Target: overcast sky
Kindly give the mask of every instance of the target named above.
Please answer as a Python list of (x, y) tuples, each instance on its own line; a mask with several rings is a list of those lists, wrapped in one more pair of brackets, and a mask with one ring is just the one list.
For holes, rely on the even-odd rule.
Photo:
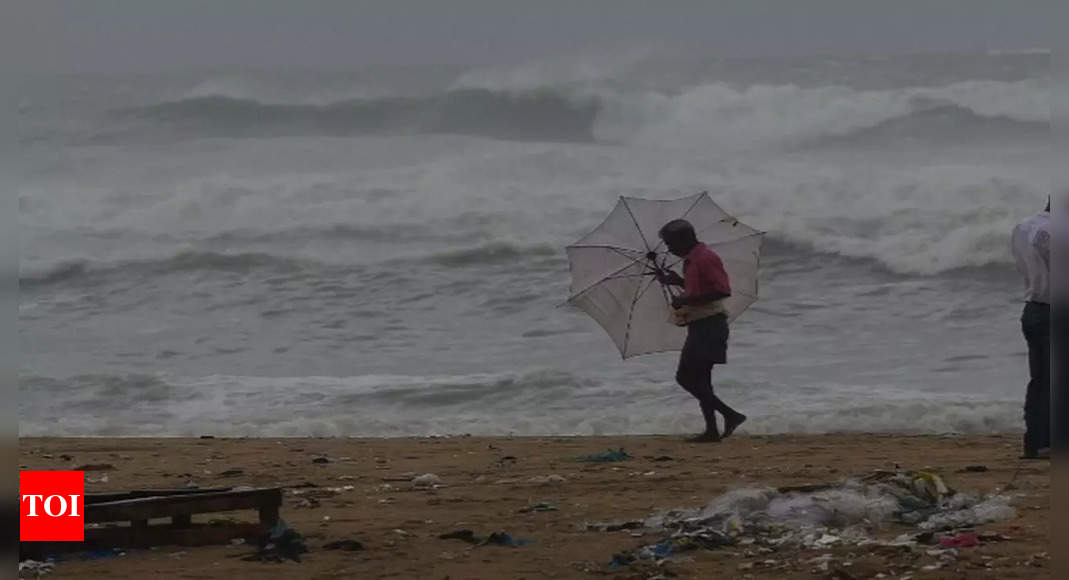
[(582, 50), (666, 43), (708, 56), (737, 56), (951, 51), (1045, 47), (1066, 21), (1052, 15), (1062, 0), (458, 0), (4, 0), (0, 21), (0, 62), (17, 70), (56, 72), (139, 72), (227, 66), (349, 68), (369, 65), (494, 64), (525, 61)]

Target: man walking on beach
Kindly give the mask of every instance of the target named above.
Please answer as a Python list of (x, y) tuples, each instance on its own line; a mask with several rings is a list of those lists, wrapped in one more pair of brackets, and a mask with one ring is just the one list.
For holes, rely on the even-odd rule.
[(1051, 367), (1050, 250), (1051, 245), (1050, 226), (1050, 200), (1046, 209), (1021, 221), (1012, 232), (1012, 250), (1019, 272), (1025, 277), (1026, 301), (1022, 318), (1022, 326), (1029, 352), (1030, 379), (1027, 389), (1024, 409), (1026, 428), (1024, 439), (1024, 459), (1048, 458), (1050, 450), (1050, 385)]
[[(745, 415), (733, 409), (716, 396), (712, 384), (712, 371), (715, 364), (725, 364), (729, 332), (726, 312), (722, 301), (731, 295), (730, 281), (719, 256), (704, 244), (698, 241), (693, 225), (685, 220), (674, 220), (663, 227), (658, 233), (671, 253), (684, 259), (682, 277), (670, 270), (658, 271), (658, 279), (665, 284), (682, 287), (684, 292), (672, 300), (674, 322), (687, 327), (687, 336), (680, 358), (676, 378), (678, 384), (698, 400), (705, 422), (705, 432), (689, 440), (695, 442), (715, 442), (731, 435), (746, 419)], [(717, 411), (724, 416), (724, 430), (722, 436), (718, 429), (716, 415)]]

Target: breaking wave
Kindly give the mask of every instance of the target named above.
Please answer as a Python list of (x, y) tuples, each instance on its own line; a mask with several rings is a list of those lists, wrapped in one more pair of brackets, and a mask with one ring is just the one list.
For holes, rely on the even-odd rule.
[(285, 104), (225, 96), (201, 96), (120, 111), (115, 114), (122, 120), (146, 121), (167, 126), (177, 136), (249, 138), (253, 137), (396, 135), (432, 133), (451, 133), (507, 139), (578, 142), (592, 140), (591, 127), (598, 110), (598, 102), (593, 99), (577, 99), (551, 90), (511, 93), (473, 89), (452, 91), (428, 97), (395, 97), (360, 100), (347, 100), (324, 104)]
[(939, 87), (925, 87), (872, 91), (863, 91), (841, 86), (811, 88), (794, 85), (756, 85), (740, 88), (723, 83), (704, 84), (675, 94), (651, 93), (626, 97), (605, 104), (594, 134), (601, 140), (653, 146), (739, 150), (775, 146), (795, 146), (826, 137), (839, 137), (887, 127), (923, 124), (940, 115), (939, 135), (967, 141), (976, 131), (993, 128), (1011, 133), (1034, 132), (1050, 124), (1049, 94), (1041, 81), (1028, 80), (1019, 82), (971, 81)]
[[(627, 143), (668, 146), (699, 146), (734, 149), (781, 144), (796, 145), (825, 137), (840, 137), (860, 133), (875, 135), (920, 129), (920, 136), (967, 139), (982, 131), (987, 135), (1035, 133), (1049, 126), (1049, 96), (1043, 82), (1033, 79), (1019, 82), (969, 81), (945, 86), (866, 91), (840, 86), (755, 85), (741, 88), (725, 83), (707, 83), (674, 93), (586, 89), (582, 92), (547, 87), (520, 91), (458, 89), (428, 96), (352, 99), (326, 103), (281, 103), (224, 95), (201, 95), (113, 112), (118, 120), (131, 122), (113, 138), (164, 128), (170, 137), (261, 138), (265, 137), (457, 134), (512, 140)], [(935, 122), (935, 129), (923, 125)]]
[[(133, 275), (162, 276), (186, 272), (214, 272), (245, 274), (254, 272), (291, 273), (307, 270), (319, 272), (332, 269), (341, 273), (368, 266), (369, 264), (322, 261), (307, 257), (282, 255), (263, 252), (227, 252), (186, 250), (156, 258), (108, 261), (81, 258), (64, 260), (31, 268), (20, 273), (19, 284), (25, 290), (77, 282), (91, 279)], [(546, 244), (522, 245), (503, 242), (491, 242), (485, 244), (464, 248), (443, 250), (432, 253), (391, 260), (393, 264), (400, 262), (424, 263), (445, 268), (470, 268), (495, 265), (522, 264), (526, 270), (562, 266), (563, 252), (557, 247)]]
[[(683, 433), (690, 427), (678, 411), (686, 395), (665, 399), (668, 384), (608, 385), (602, 379), (542, 367), (513, 372), (431, 376), (371, 375), (340, 377), (296, 377), (214, 376), (191, 378), (137, 374), (87, 374), (62, 379), (25, 375), (20, 382), (21, 433), (25, 436), (193, 436), (205, 434), (231, 436), (421, 436), (437, 434), (523, 435)], [(858, 398), (855, 389), (827, 385), (824, 395), (801, 398), (807, 413), (799, 413), (792, 386), (749, 389), (741, 385), (727, 390), (734, 399), (742, 399), (754, 416), (743, 429), (750, 434), (851, 432), (957, 433), (1001, 433), (1018, 431), (1019, 401), (959, 394), (890, 393)], [(107, 413), (118, 399), (128, 402), (123, 418)], [(621, 404), (584, 406), (611, 396)], [(852, 396), (844, 409), (843, 394)], [(253, 400), (271, 404), (248, 404)]]

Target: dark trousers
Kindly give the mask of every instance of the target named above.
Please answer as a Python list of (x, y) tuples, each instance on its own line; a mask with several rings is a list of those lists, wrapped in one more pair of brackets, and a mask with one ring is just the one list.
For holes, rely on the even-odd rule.
[(1026, 455), (1032, 455), (1042, 448), (1050, 446), (1050, 388), (1051, 366), (1051, 313), (1049, 304), (1029, 302), (1025, 307), (1022, 317), (1022, 328), (1028, 346), (1030, 377), (1026, 394), (1024, 409), (1026, 432), (1024, 438), (1024, 451)]
[(712, 372), (714, 365), (726, 362), (726, 354), (729, 331), (726, 318), (722, 315), (696, 321), (688, 326), (686, 342), (682, 350), (676, 377), (677, 383), (698, 400), (706, 426), (706, 432), (717, 432), (716, 411), (727, 417), (737, 416), (738, 412), (731, 408), (715, 395), (712, 383)]

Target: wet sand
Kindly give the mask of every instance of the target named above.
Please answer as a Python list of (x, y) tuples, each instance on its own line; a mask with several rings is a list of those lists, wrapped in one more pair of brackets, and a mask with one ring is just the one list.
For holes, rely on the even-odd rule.
[[(1049, 577), (1049, 463), (1018, 460), (1019, 436), (839, 435), (736, 437), (719, 444), (688, 444), (675, 437), (593, 437), (382, 439), (20, 439), (20, 469), (69, 469), (88, 463), (107, 463), (115, 469), (87, 474), (93, 481), (107, 474), (107, 482), (87, 482), (87, 492), (160, 488), (240, 486), (282, 486), (288, 488), (281, 512), (283, 519), (304, 536), (310, 550), (301, 563), (244, 562), (250, 546), (167, 547), (129, 551), (120, 558), (59, 562), (50, 578), (301, 579), (305, 578), (494, 579), (585, 578), (841, 578), (1042, 578)], [(585, 523), (642, 518), (659, 509), (702, 507), (717, 495), (738, 488), (830, 482), (894, 467), (938, 472), (956, 489), (986, 493), (1008, 489), (1018, 513), (1017, 519), (979, 526), (977, 531), (1003, 534), (1008, 539), (959, 550), (952, 562), (937, 570), (923, 570), (941, 560), (925, 550), (842, 548), (764, 553), (741, 546), (687, 552), (660, 565), (608, 566), (615, 553), (657, 541), (656, 537), (633, 537), (633, 531), (587, 531)], [(475, 546), (438, 535), (465, 528), (483, 536), (499, 530), (531, 541), (523, 547)], [(437, 489), (414, 489), (410, 483), (391, 481), (408, 472), (437, 474), (445, 485)], [(633, 459), (612, 463), (576, 463), (574, 457), (623, 447)], [(349, 539), (363, 543), (364, 551), (324, 551), (324, 543)], [(834, 556), (833, 566), (823, 571), (807, 561), (828, 552)], [(291, 490), (308, 483), (341, 491), (294, 494)], [(521, 511), (539, 501), (554, 505), (557, 511)], [(909, 529), (892, 524), (879, 534), (889, 539)], [(234, 512), (233, 517), (254, 521), (255, 513)], [(967, 466), (985, 466), (987, 471), (964, 472)]]

